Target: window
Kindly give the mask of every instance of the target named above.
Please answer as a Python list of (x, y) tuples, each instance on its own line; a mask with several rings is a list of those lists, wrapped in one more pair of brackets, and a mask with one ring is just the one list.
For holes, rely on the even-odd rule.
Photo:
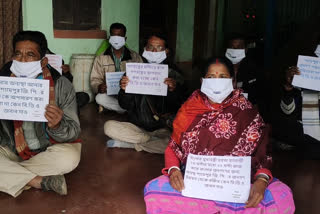
[(54, 29), (57, 30), (101, 30), (101, 0), (53, 0), (53, 9)]

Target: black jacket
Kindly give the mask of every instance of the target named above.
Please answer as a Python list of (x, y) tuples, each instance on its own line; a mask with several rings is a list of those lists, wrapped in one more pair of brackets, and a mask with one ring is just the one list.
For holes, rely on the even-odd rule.
[(238, 86), (244, 90), (244, 93), (248, 93), (248, 97), (249, 101), (253, 104), (257, 104), (260, 96), (262, 95), (261, 92), (260, 84), (262, 84), (262, 78), (257, 66), (252, 57), (248, 56), (240, 62), (239, 69), (236, 77)]
[[(176, 89), (172, 92), (168, 91), (167, 96), (162, 96), (146, 95), (125, 93), (125, 91), (121, 89), (118, 95), (118, 99), (120, 106), (128, 111), (129, 122), (130, 122), (148, 131), (153, 131), (160, 128), (163, 128), (165, 125), (162, 120), (156, 120), (157, 117), (153, 116), (156, 115), (158, 116), (170, 113), (171, 114), (175, 114), (180, 107), (183, 101), (182, 90), (181, 85), (177, 83)], [(169, 77), (174, 78), (175, 71), (171, 70), (169, 73)]]
[(293, 145), (297, 145), (303, 141), (303, 127), (301, 123), (302, 115), (302, 98), (301, 91), (295, 88), (290, 91), (286, 91), (283, 87), (279, 93), (281, 98), (278, 103), (276, 111), (273, 112), (272, 118), (272, 124), (273, 128), (272, 133), (274, 138)]

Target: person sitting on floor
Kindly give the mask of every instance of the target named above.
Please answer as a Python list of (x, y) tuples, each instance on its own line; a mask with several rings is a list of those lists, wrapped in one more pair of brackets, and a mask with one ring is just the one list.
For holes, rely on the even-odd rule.
[[(280, 100), (277, 111), (274, 115), (273, 124), (273, 135), (276, 141), (276, 146), (281, 149), (286, 150), (292, 150), (296, 149), (298, 156), (305, 159), (320, 159), (320, 115), (319, 111), (320, 105), (320, 92), (311, 90), (297, 88), (292, 85), (294, 75), (301, 75), (297, 66), (290, 66), (285, 73), (285, 77), (280, 94)], [(320, 57), (320, 44), (317, 51)]]
[(45, 117), (49, 122), (38, 122), (19, 121), (19, 118), (13, 121), (7, 120), (0, 120), (0, 191), (16, 197), (24, 190), (32, 187), (46, 191), (52, 190), (61, 195), (67, 195), (67, 188), (64, 174), (68, 173), (76, 168), (80, 160), (81, 148), (81, 144), (78, 138), (81, 130), (79, 120), (77, 114), (77, 107), (74, 88), (69, 81), (55, 70), (50, 70), (47, 66), (48, 60), (45, 56), (47, 49), (47, 41), (45, 37), (41, 32), (35, 31), (22, 31), (13, 36), (13, 44), (14, 54), (12, 64), (10, 68), (1, 72), (1, 76), (7, 76), (11, 78), (20, 77), (50, 80), (49, 105), (46, 106)]
[[(187, 214), (200, 213), (294, 213), (295, 208), (291, 190), (284, 184), (272, 176), (270, 169), (272, 162), (270, 151), (269, 136), (268, 129), (259, 113), (242, 94), (240, 89), (233, 89), (232, 78), (234, 74), (232, 64), (227, 58), (214, 57), (209, 60), (206, 68), (203, 72), (203, 76), (201, 90), (196, 90), (183, 105), (178, 112), (173, 124), (173, 132), (168, 146), (165, 151), (165, 167), (162, 171), (163, 175), (151, 181), (145, 186), (144, 197), (148, 214), (161, 213), (183, 213)], [(231, 203), (190, 198), (182, 196), (180, 192), (184, 189), (184, 181), (183, 176), (188, 154), (226, 156), (251, 156), (253, 182), (248, 200), (246, 204)]]
[[(105, 123), (104, 128), (105, 134), (114, 140), (108, 141), (108, 147), (125, 147), (134, 148), (138, 151), (142, 150), (153, 153), (163, 153), (166, 147), (171, 133), (168, 127), (170, 127), (175, 114), (180, 107), (182, 102), (182, 91), (181, 86), (183, 83), (183, 79), (178, 72), (171, 68), (169, 63), (169, 78), (164, 79), (164, 83), (168, 85), (168, 92), (167, 96), (157, 96), (136, 94), (126, 93), (125, 90), (130, 80), (127, 76), (123, 76), (120, 82), (121, 89), (118, 95), (119, 103), (121, 107), (128, 111), (129, 122), (121, 122), (110, 120)], [(167, 47), (167, 42), (164, 36), (154, 34), (148, 38), (143, 55), (145, 61), (151, 63), (166, 64), (168, 60), (169, 50)]]
[(104, 111), (104, 109), (111, 110), (115, 111), (119, 113), (124, 113), (126, 110), (120, 107), (116, 96), (110, 96), (106, 94), (107, 90), (106, 80), (105, 75), (106, 72), (118, 72), (126, 70), (126, 63), (131, 62), (142, 62), (142, 59), (139, 54), (125, 47), (126, 35), (126, 28), (123, 24), (119, 23), (113, 23), (110, 27), (110, 35), (109, 42), (111, 45), (104, 53), (104, 54), (96, 57), (94, 61), (90, 79), (92, 91), (96, 94), (96, 102), (99, 106), (98, 111), (100, 113)]

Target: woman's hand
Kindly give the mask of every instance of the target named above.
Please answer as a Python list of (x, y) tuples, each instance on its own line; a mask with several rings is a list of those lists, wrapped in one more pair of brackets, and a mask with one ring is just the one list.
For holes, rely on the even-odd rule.
[(250, 208), (255, 207), (263, 200), (265, 191), (267, 187), (268, 184), (264, 181), (260, 179), (257, 179), (251, 187), (250, 192), (250, 194), (247, 202), (245, 208)]
[(176, 80), (175, 80), (171, 78), (166, 78), (164, 82), (164, 83), (168, 85), (168, 90), (172, 92), (173, 91), (175, 90), (176, 86)]
[(129, 82), (129, 78), (127, 76), (123, 76), (120, 81), (120, 86), (122, 90), (125, 90)]
[(170, 185), (176, 190), (180, 192), (181, 192), (183, 188), (184, 190), (184, 185), (183, 176), (180, 170), (176, 169), (171, 169), (171, 173), (169, 179), (170, 177)]
[(52, 129), (57, 129), (60, 125), (60, 123), (62, 119), (64, 113), (59, 107), (55, 105), (49, 104), (46, 108), (45, 117), (48, 121), (48, 127)]
[(299, 71), (298, 67), (294, 66), (289, 67), (286, 71), (285, 82), (284, 87), (286, 91), (289, 91), (293, 89), (292, 83), (294, 75), (300, 75), (300, 71)]

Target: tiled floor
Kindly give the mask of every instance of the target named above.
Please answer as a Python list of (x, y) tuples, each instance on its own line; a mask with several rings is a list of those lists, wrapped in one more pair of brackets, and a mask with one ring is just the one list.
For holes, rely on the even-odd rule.
[[(40, 214), (106, 214), (141, 214), (145, 213), (145, 207), (143, 199), (143, 188), (147, 181), (159, 175), (163, 166), (163, 156), (141, 152), (137, 152), (129, 149), (106, 149), (105, 144), (107, 138), (103, 133), (103, 124), (108, 119), (122, 119), (117, 115), (112, 113), (108, 113), (104, 115), (97, 115), (94, 104), (90, 104), (83, 109), (81, 113), (81, 120), (83, 144), (82, 153), (82, 159), (78, 168), (73, 172), (66, 176), (68, 187), (68, 195), (63, 197), (51, 192), (44, 192), (32, 189), (24, 192), (16, 199), (0, 192), (0, 214), (18, 214), (22, 213), (27, 214), (31, 213)], [(320, 161), (309, 161), (297, 160), (294, 154), (286, 153), (274, 153), (274, 168), (273, 172), (274, 176), (280, 179), (289, 185), (292, 189), (294, 194), (297, 209), (296, 214), (320, 214)]]

